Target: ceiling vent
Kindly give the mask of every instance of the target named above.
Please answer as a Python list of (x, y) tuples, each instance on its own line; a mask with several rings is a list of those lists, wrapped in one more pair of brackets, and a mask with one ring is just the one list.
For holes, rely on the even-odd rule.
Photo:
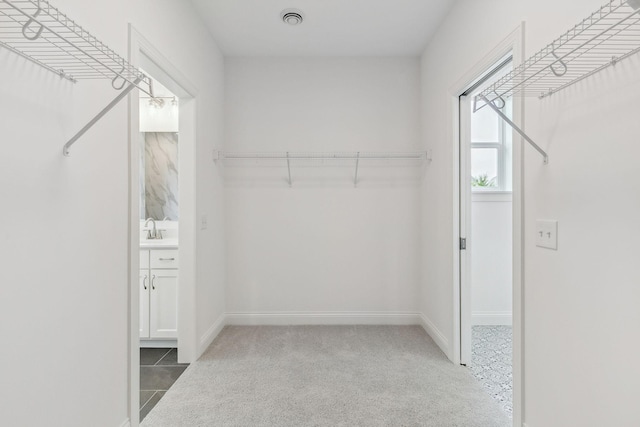
[(281, 12), (281, 17), (283, 22), (289, 25), (293, 26), (298, 25), (302, 23), (304, 19), (304, 15), (300, 10), (294, 9), (286, 9)]

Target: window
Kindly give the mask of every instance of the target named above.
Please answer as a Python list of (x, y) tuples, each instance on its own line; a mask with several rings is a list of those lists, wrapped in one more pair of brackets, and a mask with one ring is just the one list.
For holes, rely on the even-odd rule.
[[(470, 138), (471, 142), (471, 176), (472, 192), (509, 192), (513, 189), (511, 179), (512, 173), (512, 133), (498, 115), (489, 108), (485, 107), (471, 114)], [(511, 63), (508, 63), (472, 91), (470, 95), (472, 99), (502, 76), (511, 71)], [(503, 111), (507, 116), (512, 117), (512, 98), (505, 99), (505, 106)]]

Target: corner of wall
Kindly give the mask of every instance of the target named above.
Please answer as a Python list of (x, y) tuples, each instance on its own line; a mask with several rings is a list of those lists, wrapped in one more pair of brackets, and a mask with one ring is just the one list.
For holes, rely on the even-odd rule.
[(421, 313), (420, 316), (420, 324), (426, 332), (438, 346), (445, 355), (452, 361), (451, 348), (450, 350), (449, 340), (445, 336), (425, 314)]
[(198, 347), (196, 360), (199, 359), (219, 334), (222, 330), (226, 324), (226, 315), (223, 313), (207, 330), (200, 339)]

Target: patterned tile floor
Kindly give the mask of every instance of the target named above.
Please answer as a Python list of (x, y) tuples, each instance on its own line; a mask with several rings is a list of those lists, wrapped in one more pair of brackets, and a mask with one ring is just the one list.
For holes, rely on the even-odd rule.
[(485, 390), (494, 398), (499, 401), (503, 410), (511, 417), (513, 412), (512, 401), (512, 326), (472, 326), (472, 361), (469, 367), (472, 373), (482, 384)]

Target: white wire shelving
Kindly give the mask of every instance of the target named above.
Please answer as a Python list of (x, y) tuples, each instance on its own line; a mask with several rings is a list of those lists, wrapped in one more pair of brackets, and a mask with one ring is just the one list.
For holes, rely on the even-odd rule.
[(132, 90), (136, 88), (153, 97), (153, 88), (151, 79), (86, 30), (45, 0), (0, 0), (0, 46), (5, 48), (73, 83), (88, 79), (103, 79), (110, 80), (112, 87), (119, 92), (118, 96), (81, 130), (64, 145), (63, 154), (68, 157), (70, 146)]
[(549, 157), (529, 136), (506, 117), (501, 111), (505, 104), (504, 99), (513, 96), (534, 96), (544, 98), (575, 84), (610, 66), (640, 51), (640, 0), (614, 0), (609, 2), (504, 76), (478, 95), (474, 101), (474, 112), (488, 105), (543, 155), (546, 163)]
[(236, 163), (245, 161), (264, 162), (275, 162), (278, 164), (286, 165), (287, 169), (289, 186), (293, 186), (292, 175), (292, 163), (309, 165), (313, 164), (325, 166), (349, 166), (354, 168), (354, 187), (358, 186), (358, 178), (361, 162), (372, 161), (383, 162), (387, 164), (390, 162), (409, 162), (413, 165), (420, 165), (426, 160), (430, 160), (429, 153), (424, 151), (418, 152), (227, 152), (221, 151), (217, 153), (217, 159), (229, 163)]

